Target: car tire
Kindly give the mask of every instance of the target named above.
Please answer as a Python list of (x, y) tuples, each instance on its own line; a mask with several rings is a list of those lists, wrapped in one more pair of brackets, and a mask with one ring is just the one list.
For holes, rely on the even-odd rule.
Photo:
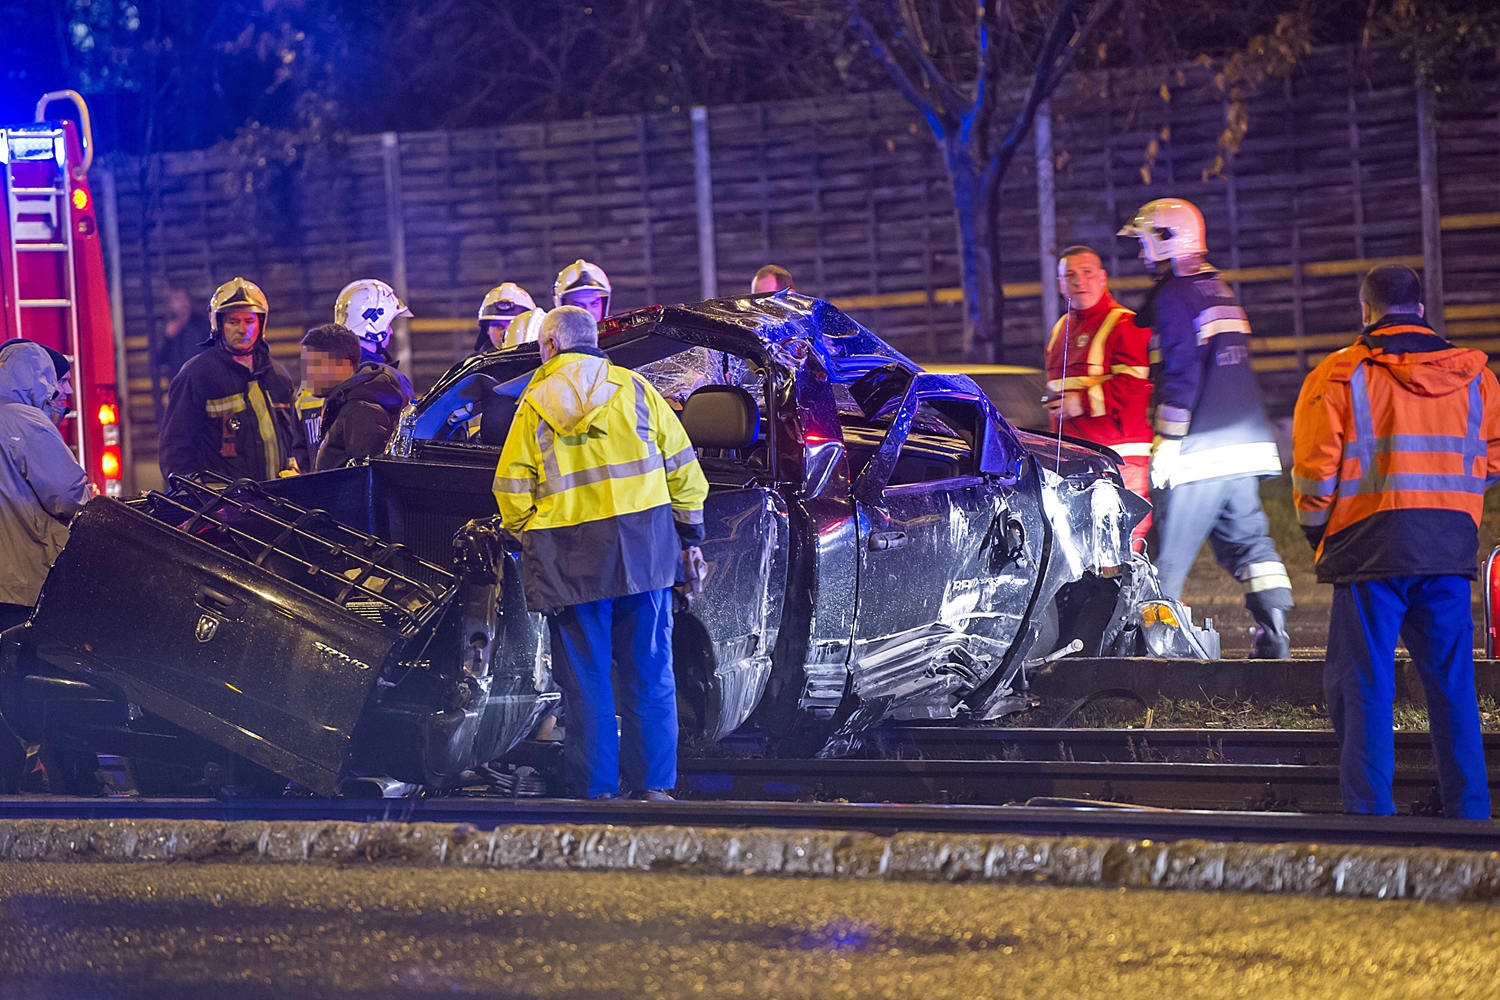
[(43, 743), (39, 750), (39, 757), (45, 773), (48, 792), (53, 795), (93, 797), (102, 794), (102, 784), (98, 776), (98, 756), (92, 752), (71, 747), (62, 747)]

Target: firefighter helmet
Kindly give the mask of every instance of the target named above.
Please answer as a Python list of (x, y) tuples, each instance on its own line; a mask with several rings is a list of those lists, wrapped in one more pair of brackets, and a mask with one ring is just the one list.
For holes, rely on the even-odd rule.
[(478, 310), (478, 321), (483, 322), (489, 320), (507, 319), (536, 308), (535, 302), (526, 290), (512, 282), (505, 282), (489, 291), (485, 296)]
[(534, 308), (518, 315), (511, 319), (500, 347), (504, 349), (523, 344), (538, 342), (542, 323), (547, 311), (538, 308)]
[(565, 305), (564, 297), (576, 292), (593, 291), (598, 293), (603, 300), (603, 313), (607, 315), (609, 300), (612, 290), (608, 276), (601, 267), (580, 258), (563, 269), (558, 275), (554, 284), (554, 306)]
[(263, 327), (268, 313), (268, 300), (257, 284), (238, 276), (220, 285), (211, 296), (209, 304), (209, 320), (211, 329), (216, 335), (219, 331), (219, 319), (220, 313), (233, 310), (244, 310), (260, 315)]
[(1202, 214), (1193, 203), (1180, 199), (1169, 198), (1154, 200), (1141, 207), (1133, 219), (1122, 228), (1117, 235), (1135, 237), (1140, 240), (1147, 261), (1156, 262), (1186, 257), (1200, 256), (1206, 252), (1205, 224)]
[(359, 279), (343, 287), (336, 300), (334, 310), (334, 322), (345, 326), (361, 340), (377, 349), (385, 346), (390, 336), (390, 326), (399, 315), (409, 317), (413, 314), (389, 285), (376, 279)]

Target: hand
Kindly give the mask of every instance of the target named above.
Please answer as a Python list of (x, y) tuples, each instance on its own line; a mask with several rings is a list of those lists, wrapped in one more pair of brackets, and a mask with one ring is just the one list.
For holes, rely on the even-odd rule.
[(700, 547), (696, 546), (690, 546), (682, 551), (685, 579), (692, 594), (702, 594), (707, 571), (707, 565)]
[(1063, 393), (1060, 404), (1062, 419), (1074, 419), (1086, 415), (1081, 394), (1076, 392)]
[(1181, 439), (1169, 439), (1158, 436), (1153, 443), (1150, 472), (1152, 489), (1162, 490), (1171, 488), (1173, 480), (1179, 472)]

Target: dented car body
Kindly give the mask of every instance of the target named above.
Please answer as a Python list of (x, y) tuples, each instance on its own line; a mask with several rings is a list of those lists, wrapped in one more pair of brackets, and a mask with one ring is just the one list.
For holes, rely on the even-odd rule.
[[(1124, 488), (1109, 452), (1013, 429), (968, 377), (927, 373), (826, 302), (789, 293), (644, 309), (606, 320), (600, 342), (613, 361), (644, 374), (679, 411), (711, 487), (705, 508), (707, 578), (701, 594), (679, 596), (673, 635), (683, 736), (702, 744), (754, 725), (788, 753), (847, 754), (867, 728), (887, 720), (987, 720), (1024, 707), (1024, 665), (1078, 638), (1085, 653), (1206, 655), (1203, 633), (1141, 608), (1160, 600), (1148, 562), (1129, 553), (1129, 534), (1148, 506)], [(451, 786), (509, 750), (557, 705), (543, 618), (526, 609), (515, 542), (496, 530), (490, 480), (517, 400), (541, 360), (533, 344), (466, 359), (404, 413), (386, 455), (357, 466), (270, 483), (213, 488), (182, 482), (137, 501), (94, 500), (84, 512), (30, 623), (5, 634), (0, 704), (11, 727), (30, 741), (137, 758), (192, 760), (215, 747), (328, 795), (350, 774), (377, 774), (434, 787)], [(142, 579), (143, 589), (95, 587), (111, 574)]]

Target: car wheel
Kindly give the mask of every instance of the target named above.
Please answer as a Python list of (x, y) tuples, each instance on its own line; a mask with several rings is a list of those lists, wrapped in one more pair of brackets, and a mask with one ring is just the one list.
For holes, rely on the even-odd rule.
[(97, 755), (91, 752), (70, 747), (42, 744), (39, 750), (39, 757), (45, 773), (48, 792), (53, 795), (94, 797), (102, 793), (102, 785), (97, 773), (99, 768)]

